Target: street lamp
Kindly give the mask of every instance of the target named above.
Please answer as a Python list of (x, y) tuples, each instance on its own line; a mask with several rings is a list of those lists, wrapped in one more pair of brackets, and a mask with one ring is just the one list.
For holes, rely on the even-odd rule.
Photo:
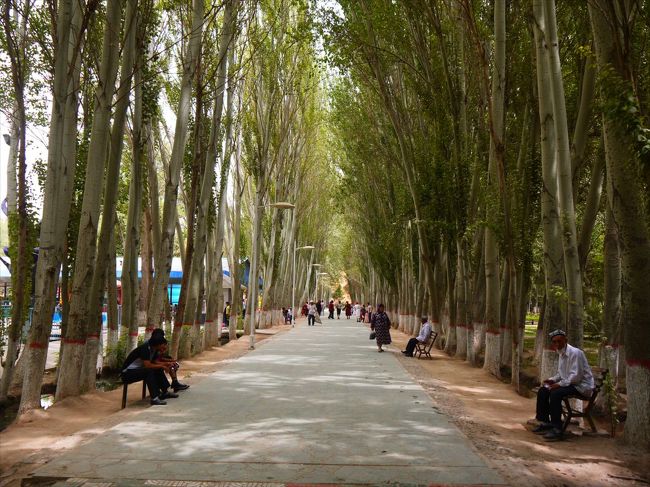
[[(315, 293), (316, 297), (318, 293), (318, 286), (319, 276), (325, 275), (329, 274), (325, 272), (319, 272), (317, 273), (316, 274), (316, 280)], [(319, 265), (320, 267), (320, 264)]]
[(295, 209), (295, 205), (288, 202), (276, 202), (257, 206), (253, 245), (253, 257), (249, 274), (249, 284), (250, 294), (248, 304), (250, 311), (250, 344), (249, 349), (255, 349), (255, 326), (256, 312), (258, 297), (259, 278), (257, 270), (259, 266), (259, 241), (260, 235), (261, 209), (269, 207), (284, 210), (291, 210)]
[(296, 309), (295, 304), (295, 290), (296, 268), (296, 252), (299, 250), (311, 250), (315, 249), (315, 246), (311, 245), (304, 246), (296, 248), (295, 245), (295, 240), (294, 243), (293, 261), (292, 276), (292, 328), (295, 324)]

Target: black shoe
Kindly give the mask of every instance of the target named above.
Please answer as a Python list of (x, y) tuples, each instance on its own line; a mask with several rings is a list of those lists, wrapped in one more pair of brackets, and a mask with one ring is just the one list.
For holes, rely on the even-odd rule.
[(553, 429), (553, 425), (551, 423), (541, 422), (537, 427), (532, 430), (533, 433), (538, 434), (545, 434), (551, 430)]
[(160, 397), (161, 399), (178, 398), (179, 396), (179, 395), (173, 392), (171, 392), (165, 391), (167, 392), (163, 392)]
[(173, 391), (176, 392), (188, 389), (190, 386), (186, 384), (178, 383), (174, 383), (176, 384), (172, 384)]
[(550, 431), (543, 436), (544, 440), (549, 441), (560, 441), (564, 439), (563, 433), (561, 429), (554, 427)]
[(153, 405), (165, 405), (167, 404), (166, 401), (161, 400), (159, 397), (154, 397), (156, 398), (151, 399), (150, 404)]

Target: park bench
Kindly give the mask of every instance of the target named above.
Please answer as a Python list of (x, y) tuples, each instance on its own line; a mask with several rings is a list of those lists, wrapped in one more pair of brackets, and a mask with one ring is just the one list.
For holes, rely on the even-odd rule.
[[(121, 408), (123, 409), (126, 407), (127, 395), (128, 388), (129, 384), (134, 384), (138, 382), (138, 381), (128, 383), (123, 381), (122, 405)], [(146, 397), (146, 384), (144, 380), (142, 380), (142, 399), (143, 401)]]
[(423, 354), (428, 358), (432, 359), (430, 352), (436, 339), (439, 333), (436, 332), (432, 332), (429, 340), (425, 343), (420, 343), (419, 340), (416, 344), (415, 354), (419, 359)]
[[(563, 415), (564, 419), (562, 427), (563, 433), (574, 418), (585, 418), (589, 424), (593, 433), (597, 431), (595, 424), (591, 415), (593, 407), (597, 398), (601, 391), (603, 384), (608, 373), (608, 369), (604, 369), (592, 368), (592, 372), (594, 379), (594, 383), (595, 387), (590, 397), (579, 394), (563, 397)], [(577, 399), (587, 403), (584, 407), (582, 411), (576, 409), (572, 407), (570, 399)]]

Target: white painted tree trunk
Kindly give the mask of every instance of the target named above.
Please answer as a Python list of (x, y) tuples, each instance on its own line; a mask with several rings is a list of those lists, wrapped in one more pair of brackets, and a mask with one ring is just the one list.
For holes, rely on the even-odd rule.
[(60, 0), (57, 11), (56, 34), (59, 48), (55, 51), (53, 97), (48, 146), (48, 158), (39, 244), (40, 248), (35, 281), (35, 299), (31, 326), (27, 343), (27, 352), (19, 415), (40, 407), (40, 394), (50, 334), (60, 267), (64, 250), (74, 182), (76, 137), (77, 129), (78, 84), (80, 69), (79, 47), (83, 44), (80, 29), (82, 17), (77, 4), (71, 0)]
[[(120, 28), (123, 2), (115, 1), (108, 5), (104, 34), (102, 56), (98, 85), (95, 91), (95, 102), (92, 126), (87, 158), (84, 191), (77, 240), (74, 273), (71, 290), (69, 318), (62, 344), (55, 400), (60, 400), (68, 396), (80, 395), (81, 387), (80, 377), (86, 344), (88, 340), (99, 340), (99, 335), (91, 332), (88, 320), (93, 315), (89, 314), (90, 293), (94, 269), (103, 180), (109, 140), (111, 112), (119, 63), (119, 54)], [(126, 114), (127, 96), (120, 107), (119, 101), (115, 112), (122, 109)], [(135, 14), (135, 4), (131, 9), (131, 15)]]
[(570, 343), (578, 347), (582, 347), (583, 337), (583, 302), (582, 279), (578, 251), (572, 177), (571, 158), (563, 81), (560, 61), (556, 19), (555, 14), (555, 0), (545, 0), (544, 5), (544, 14), (546, 42), (546, 51), (548, 63), (550, 86), (554, 118), (558, 169), (558, 198), (559, 210), (562, 232), (561, 232), (564, 254), (564, 265), (567, 290), (568, 328), (567, 332)]
[(200, 0), (193, 0), (191, 29), (184, 60), (173, 145), (166, 178), (162, 220), (160, 250), (157, 254), (160, 262), (156, 262), (155, 274), (151, 301), (147, 313), (147, 326), (157, 326), (160, 322), (160, 318), (166, 295), (173, 255), (175, 229), (177, 214), (178, 186), (187, 136), (188, 121), (191, 105), (192, 87), (199, 58), (204, 19), (204, 2)]

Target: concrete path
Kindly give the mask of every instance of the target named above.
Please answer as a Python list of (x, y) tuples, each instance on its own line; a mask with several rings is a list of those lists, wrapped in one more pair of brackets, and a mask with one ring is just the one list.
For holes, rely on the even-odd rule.
[(353, 321), (324, 319), (322, 327), (301, 326), (263, 342), (253, 351), (181, 393), (181, 398), (169, 400), (168, 405), (148, 408), (131, 420), (118, 425), (91, 441), (59, 457), (37, 470), (35, 477), (74, 478), (68, 481), (81, 486), (81, 479), (112, 481), (117, 485), (200, 485), (181, 481), (202, 481), (209, 485), (231, 485), (235, 482), (271, 485), (315, 484), (416, 485), (451, 484), (504, 484), (503, 480), (476, 455), (463, 435), (439, 412), (427, 394), (404, 370), (395, 355), (395, 350), (377, 353), (374, 341), (369, 341), (367, 329)]

